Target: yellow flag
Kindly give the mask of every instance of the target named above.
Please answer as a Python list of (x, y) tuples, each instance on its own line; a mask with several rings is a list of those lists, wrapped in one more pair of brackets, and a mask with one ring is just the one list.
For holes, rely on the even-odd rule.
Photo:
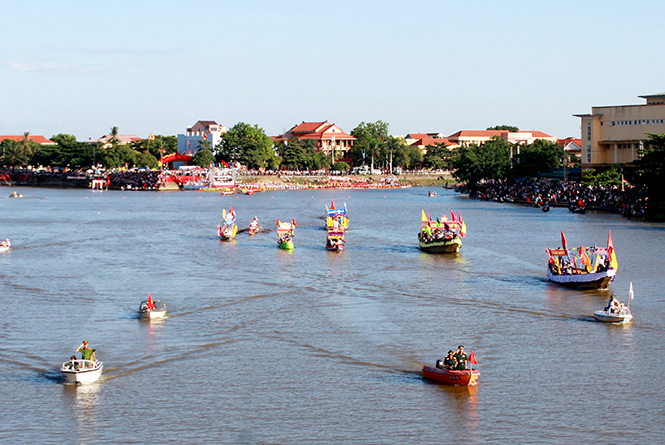
[(422, 217), (421, 221), (427, 221), (426, 215), (423, 209), (422, 212)]

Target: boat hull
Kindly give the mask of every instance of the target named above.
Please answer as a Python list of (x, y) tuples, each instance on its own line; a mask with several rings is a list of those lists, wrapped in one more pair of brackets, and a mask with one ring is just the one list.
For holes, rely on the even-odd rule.
[(477, 370), (449, 370), (428, 366), (424, 366), (422, 371), (423, 373), (423, 377), (432, 380), (448, 385), (461, 386), (471, 386), (476, 384), (481, 372)]
[(77, 371), (69, 369), (65, 369), (63, 364), (61, 371), (63, 376), (66, 383), (70, 384), (74, 384), (78, 383), (81, 384), (92, 383), (98, 380), (102, 374), (103, 368), (103, 362), (96, 362), (97, 367), (91, 368), (86, 368)]
[(5, 252), (10, 250), (10, 247), (6, 246), (0, 246), (0, 252)]
[(344, 249), (344, 245), (340, 243), (341, 244), (330, 245), (326, 244), (326, 249), (329, 251), (343, 251)]
[(548, 279), (553, 282), (563, 286), (571, 287), (581, 289), (607, 289), (610, 283), (614, 280), (616, 273), (616, 269), (611, 269), (601, 272), (581, 274), (567, 274), (561, 275), (552, 273), (551, 269), (548, 266)]
[(437, 240), (428, 242), (419, 241), (419, 248), (424, 251), (430, 253), (458, 253), (462, 245), (462, 242), (460, 238), (454, 238), (452, 239)]
[(278, 246), (280, 249), (287, 250), (294, 250), (294, 246), (295, 248), (293, 241), (286, 241), (288, 242), (278, 244)]
[(631, 313), (623, 314), (610, 313), (603, 311), (594, 311), (594, 318), (599, 321), (609, 323), (623, 323), (630, 322), (633, 317)]

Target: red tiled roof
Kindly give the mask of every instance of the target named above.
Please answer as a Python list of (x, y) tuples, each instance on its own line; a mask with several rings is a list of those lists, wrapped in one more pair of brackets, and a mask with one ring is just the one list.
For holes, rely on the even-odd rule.
[(533, 138), (551, 138), (553, 137), (541, 131), (519, 131), (519, 133), (531, 133)]
[[(56, 145), (56, 142), (48, 139), (43, 136), (39, 135), (29, 135), (29, 140), (43, 145)], [(22, 141), (24, 136), (6, 135), (0, 135), (0, 142), (4, 140), (9, 139), (15, 141)]]
[(295, 126), (290, 130), (293, 133), (310, 133), (319, 132), (321, 127), (325, 125), (329, 128), (331, 125), (327, 121), (321, 122), (303, 122)]
[(449, 138), (460, 137), (486, 137), (490, 138), (494, 136), (501, 136), (502, 134), (507, 132), (507, 130), (462, 130), (449, 136)]
[[(424, 137), (418, 138), (415, 142), (410, 145), (413, 146), (427, 146), (439, 144), (454, 145), (449, 139), (445, 138), (432, 138), (425, 134)], [(409, 135), (412, 136), (414, 135)]]

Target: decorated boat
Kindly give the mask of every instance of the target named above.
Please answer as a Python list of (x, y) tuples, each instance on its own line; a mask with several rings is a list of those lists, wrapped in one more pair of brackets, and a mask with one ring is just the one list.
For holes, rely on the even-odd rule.
[(595, 319), (602, 322), (615, 323), (624, 323), (629, 322), (634, 318), (630, 310), (630, 301), (634, 298), (634, 294), (632, 282), (630, 283), (628, 304), (626, 306), (618, 300), (614, 294), (612, 294), (607, 306), (601, 311), (594, 311), (594, 317)]
[(6, 240), (0, 242), (0, 252), (2, 252), (10, 250), (11, 246), (11, 242), (7, 239), (4, 239)]
[(335, 201), (331, 200), (331, 206), (329, 209), (326, 205), (327, 218), (326, 216), (326, 228), (328, 231), (345, 232), (348, 227), (349, 220), (347, 216), (347, 211), (346, 204), (344, 204), (344, 207), (339, 209), (335, 208), (334, 202)]
[(565, 286), (583, 289), (607, 289), (610, 283), (614, 280), (618, 267), (615, 250), (614, 250), (610, 231), (606, 248), (602, 248), (595, 245), (591, 247), (568, 248), (564, 233), (561, 231), (562, 247), (555, 249), (545, 249), (548, 256), (548, 279), (555, 283)]
[(64, 362), (60, 370), (66, 383), (80, 383), (78, 384), (93, 383), (99, 379), (103, 370), (103, 362), (96, 360), (89, 360), (77, 359), (74, 355), (70, 361)]
[(139, 314), (140, 318), (149, 319), (161, 318), (165, 316), (167, 311), (166, 306), (161, 300), (153, 300), (150, 292), (148, 300), (141, 302), (139, 308)]
[(218, 226), (218, 236), (221, 240), (225, 241), (232, 240), (235, 236), (237, 232), (237, 226), (235, 221), (236, 215), (235, 211), (231, 207), (227, 213), (225, 208), (223, 211), (223, 224)]
[(262, 228), (259, 223), (257, 217), (254, 217), (248, 228), (248, 232), (250, 236), (254, 235), (254, 234), (259, 232)]
[(291, 223), (287, 222), (283, 222), (278, 219), (277, 221), (278, 231), (278, 244), (279, 248), (286, 250), (293, 250), (294, 248), (293, 237), (294, 239), (294, 230), (296, 227), (296, 223), (293, 218)]
[(422, 211), (421, 226), (421, 230), (418, 235), (420, 249), (426, 252), (433, 253), (458, 253), (462, 245), (462, 238), (466, 236), (466, 224), (463, 222), (461, 214), (457, 215), (451, 210), (451, 221), (445, 216), (432, 220), (427, 212)]
[(344, 245), (345, 241), (344, 236), (344, 232), (329, 231), (327, 234), (326, 245), (326, 249), (330, 251), (340, 251), (344, 250)]

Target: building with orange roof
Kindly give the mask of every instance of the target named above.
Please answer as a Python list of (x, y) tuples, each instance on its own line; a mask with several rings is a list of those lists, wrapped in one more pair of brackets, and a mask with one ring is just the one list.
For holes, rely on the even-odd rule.
[(441, 133), (410, 133), (405, 136), (406, 144), (417, 147), (424, 153), (428, 152), (426, 147), (444, 143), (450, 149), (456, 148), (460, 146), (452, 142)]
[[(134, 142), (142, 140), (139, 136), (132, 134), (128, 134), (122, 135), (118, 134), (116, 137), (119, 145), (128, 145)], [(112, 147), (111, 139), (114, 137), (110, 134), (106, 134), (98, 139), (88, 141), (91, 143), (101, 143), (104, 149)]]
[(582, 149), (581, 164), (583, 168), (607, 166), (614, 164), (627, 164), (638, 158), (640, 149), (648, 138), (647, 133), (665, 133), (665, 93), (650, 95), (638, 96), (646, 100), (646, 104), (609, 106), (593, 106), (591, 114), (577, 114), (573, 116), (581, 118), (582, 135), (581, 133)]
[(475, 144), (480, 146), (494, 137), (499, 137), (504, 139), (510, 143), (519, 144), (531, 144), (537, 139), (544, 139), (556, 143), (558, 139), (543, 132), (539, 131), (524, 131), (512, 132), (505, 130), (461, 130), (449, 136), (448, 139), (457, 146)]
[(280, 142), (287, 143), (291, 140), (311, 140), (315, 142), (317, 149), (327, 154), (331, 153), (334, 147), (335, 151), (340, 152), (341, 158), (346, 158), (348, 151), (353, 145), (356, 138), (346, 133), (339, 127), (335, 124), (327, 121), (319, 122), (303, 122), (294, 126), (281, 136), (271, 137), (276, 142)]
[[(41, 145), (57, 145), (55, 142), (40, 135), (29, 135), (29, 139), (31, 142), (35, 142)], [(0, 135), (0, 143), (5, 140), (22, 141), (24, 138), (24, 136), (8, 135)]]
[(209, 141), (213, 149), (220, 141), (227, 130), (225, 126), (217, 123), (216, 121), (199, 120), (197, 123), (190, 127), (188, 127), (185, 133), (177, 135), (177, 142), (178, 152), (182, 154), (195, 154), (199, 148), (199, 141)]

